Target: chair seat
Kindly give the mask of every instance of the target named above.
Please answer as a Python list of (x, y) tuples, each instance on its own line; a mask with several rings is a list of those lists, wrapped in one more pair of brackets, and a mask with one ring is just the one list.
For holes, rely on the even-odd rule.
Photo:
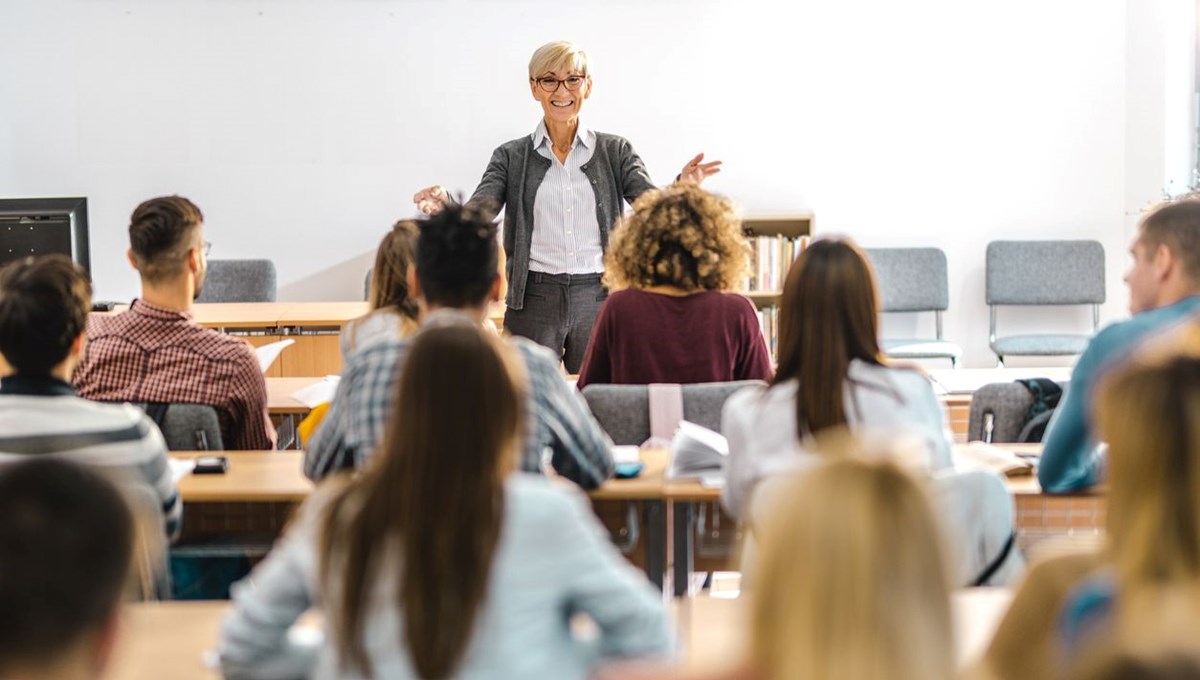
[(1001, 337), (990, 344), (992, 350), (999, 356), (1056, 356), (1075, 355), (1083, 352), (1091, 336), (1080, 335), (1032, 334)]
[(911, 339), (907, 338), (889, 339), (884, 338), (883, 343), (883, 349), (886, 354), (894, 358), (907, 359), (940, 358), (949, 359), (956, 363), (961, 358), (962, 350), (956, 343), (934, 339)]

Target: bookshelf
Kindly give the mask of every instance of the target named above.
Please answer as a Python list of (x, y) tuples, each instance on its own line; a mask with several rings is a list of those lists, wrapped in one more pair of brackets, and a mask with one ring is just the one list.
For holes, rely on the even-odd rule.
[(778, 307), (782, 286), (791, 263), (807, 244), (812, 234), (813, 217), (811, 213), (799, 213), (791, 215), (747, 217), (743, 219), (743, 227), (751, 248), (751, 272), (743, 291), (755, 306), (761, 327), (771, 355), (775, 358), (778, 332)]

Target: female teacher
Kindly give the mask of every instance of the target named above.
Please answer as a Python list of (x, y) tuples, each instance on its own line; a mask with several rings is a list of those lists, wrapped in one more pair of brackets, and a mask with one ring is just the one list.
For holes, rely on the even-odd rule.
[[(542, 106), (544, 116), (533, 133), (503, 144), (494, 151), (480, 183), (468, 202), (495, 214), (506, 206), (503, 233), (508, 287), (504, 325), (512, 334), (529, 338), (561, 355), (568, 373), (578, 373), (599, 308), (607, 293), (601, 282), (604, 252), (611, 228), (622, 213), (622, 201), (631, 202), (653, 186), (642, 161), (625, 138), (588, 129), (578, 116), (593, 87), (586, 53), (570, 42), (553, 42), (536, 49), (528, 65), (531, 94)], [(720, 170), (720, 161), (704, 163), (702, 152), (688, 162), (676, 180), (698, 183)], [(426, 215), (437, 212), (450, 200), (445, 188), (436, 185), (419, 191), (413, 200)]]

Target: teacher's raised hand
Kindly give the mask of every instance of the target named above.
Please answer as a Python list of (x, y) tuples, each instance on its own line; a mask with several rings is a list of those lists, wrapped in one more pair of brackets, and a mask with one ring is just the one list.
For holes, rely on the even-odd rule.
[(430, 215), (438, 213), (444, 208), (449, 199), (446, 190), (441, 185), (434, 185), (418, 191), (414, 196), (413, 201), (419, 210), (426, 215)]
[(699, 185), (708, 177), (717, 173), (721, 170), (722, 161), (712, 161), (707, 163), (703, 163), (704, 153), (699, 153), (684, 166), (677, 181), (691, 182)]

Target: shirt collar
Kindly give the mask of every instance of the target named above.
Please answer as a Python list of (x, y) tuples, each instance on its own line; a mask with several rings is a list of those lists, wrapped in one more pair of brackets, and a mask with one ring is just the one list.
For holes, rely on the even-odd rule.
[(193, 318), (192, 312), (188, 311), (171, 310), (152, 304), (141, 299), (135, 299), (132, 303), (129, 310), (139, 315), (165, 321), (180, 320), (191, 321)]
[(71, 384), (54, 377), (46, 375), (13, 374), (0, 379), (0, 394), (9, 395), (38, 396), (73, 396), (77, 393)]
[[(584, 125), (582, 119), (580, 119), (577, 129), (574, 143), (580, 143), (588, 149), (593, 149), (595, 134), (591, 129)], [(531, 136), (532, 142), (535, 149), (540, 148), (543, 144), (549, 142), (548, 132), (545, 124), (545, 120), (541, 119)]]

